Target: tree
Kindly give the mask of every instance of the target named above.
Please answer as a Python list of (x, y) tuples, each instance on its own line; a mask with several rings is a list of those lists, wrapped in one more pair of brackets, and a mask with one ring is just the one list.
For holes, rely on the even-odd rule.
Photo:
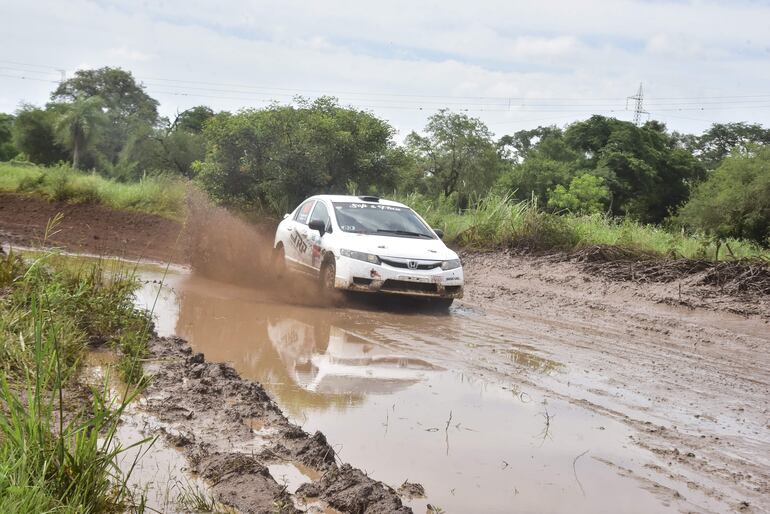
[(594, 116), (587, 120), (570, 125), (565, 132), (565, 139), (571, 148), (579, 153), (577, 168), (592, 170), (594, 175), (604, 176), (611, 193), (611, 204), (613, 213), (630, 215), (645, 222), (660, 222), (688, 198), (690, 186), (703, 176), (703, 168), (690, 153), (679, 145), (677, 140), (667, 133), (664, 125), (658, 122), (649, 122), (642, 127), (637, 127), (631, 123), (601, 116)]
[(725, 158), (735, 149), (745, 151), (754, 144), (770, 144), (770, 129), (765, 129), (758, 124), (741, 123), (714, 123), (711, 128), (699, 137), (691, 148), (696, 156), (702, 161), (707, 170), (715, 170)]
[(207, 121), (214, 117), (215, 113), (209, 106), (196, 106), (179, 113), (175, 121), (172, 123), (171, 128), (174, 131), (180, 130), (192, 134), (201, 134)]
[(59, 115), (55, 125), (55, 131), (59, 142), (72, 152), (72, 167), (80, 170), (82, 158), (96, 140), (99, 129), (106, 125), (107, 120), (103, 110), (103, 102), (100, 96), (93, 96), (82, 99), (77, 99), (71, 103), (58, 105), (53, 108), (59, 111)]
[(367, 112), (340, 107), (335, 99), (324, 97), (311, 102), (299, 98), (297, 107), (276, 105), (260, 110), (244, 110), (237, 114), (219, 113), (205, 124), (204, 133), (209, 144), (206, 161), (198, 166), (197, 180), (217, 201), (253, 208), (280, 210), (296, 204), (307, 196), (321, 192), (340, 193), (352, 190), (362, 193), (394, 187), (396, 174), (390, 159), (394, 143), (392, 126)]
[(117, 68), (104, 67), (96, 70), (78, 70), (74, 77), (62, 82), (51, 95), (53, 101), (59, 103), (70, 103), (94, 97), (100, 97), (103, 102), (103, 109), (108, 122), (102, 129), (97, 148), (100, 154), (111, 164), (116, 164), (123, 148), (130, 138), (132, 131), (142, 131), (147, 127), (154, 127), (159, 121), (157, 108), (159, 103), (149, 96), (141, 85), (137, 84), (131, 73)]
[(548, 206), (557, 209), (565, 209), (574, 213), (585, 214), (599, 213), (605, 210), (609, 197), (609, 189), (605, 184), (603, 178), (587, 173), (573, 177), (567, 189), (559, 183), (549, 195)]
[(68, 159), (68, 154), (65, 148), (57, 141), (54, 130), (55, 118), (55, 113), (37, 108), (30, 105), (24, 105), (16, 114), (13, 129), (13, 137), (14, 145), (20, 152), (24, 153), (31, 162), (44, 165), (50, 165)]
[(512, 135), (506, 135), (501, 137), (497, 144), (498, 148), (498, 153), (501, 158), (511, 160), (519, 164), (529, 157), (530, 151), (541, 144), (546, 139), (561, 139), (562, 135), (562, 130), (554, 126), (544, 127), (540, 126), (534, 129), (517, 131)]
[(514, 166), (511, 171), (502, 175), (496, 185), (506, 193), (511, 193), (517, 198), (523, 200), (535, 199), (541, 205), (546, 205), (548, 198), (549, 192), (559, 185), (568, 184), (574, 175), (571, 163), (554, 160), (536, 153), (530, 155), (521, 164)]
[(135, 118), (142, 119), (153, 125), (158, 121), (158, 102), (145, 93), (143, 86), (137, 84), (131, 73), (118, 68), (105, 67), (94, 70), (79, 70), (75, 72), (75, 76), (61, 83), (52, 94), (52, 100), (62, 102), (72, 102), (76, 100), (98, 96), (103, 100), (106, 114), (113, 120)]
[(425, 137), (413, 132), (407, 138), (406, 143), (412, 153), (421, 160), (429, 180), (435, 183), (433, 188), (446, 197), (456, 192), (466, 197), (472, 193), (486, 193), (494, 183), (500, 173), (500, 162), (492, 135), (486, 125), (478, 119), (443, 109), (429, 118), (425, 130)]
[(0, 113), (0, 161), (7, 161), (15, 157), (18, 153), (18, 151), (13, 144), (13, 132), (14, 116), (9, 114)]
[(770, 246), (770, 146), (750, 147), (744, 151), (737, 149), (702, 183), (696, 187), (688, 203), (681, 209), (677, 218), (684, 225), (701, 230), (721, 238), (730, 237), (750, 239), (765, 246)]

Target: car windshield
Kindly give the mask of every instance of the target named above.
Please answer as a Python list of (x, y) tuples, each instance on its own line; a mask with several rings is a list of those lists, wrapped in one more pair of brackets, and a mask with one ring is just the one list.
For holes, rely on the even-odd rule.
[(376, 203), (334, 202), (334, 207), (337, 220), (342, 231), (356, 233), (373, 234), (402, 237), (425, 238), (433, 239), (434, 235), (412, 210), (406, 207), (387, 205)]

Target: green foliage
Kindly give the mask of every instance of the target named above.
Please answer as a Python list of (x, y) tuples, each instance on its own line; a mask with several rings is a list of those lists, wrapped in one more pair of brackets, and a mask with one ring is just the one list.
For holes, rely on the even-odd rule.
[(102, 127), (96, 148), (100, 157), (84, 161), (85, 168), (97, 167), (103, 169), (118, 163), (121, 152), (133, 133), (144, 129), (154, 127), (159, 121), (157, 109), (158, 102), (145, 93), (143, 86), (137, 84), (131, 73), (117, 68), (104, 67), (96, 70), (78, 70), (73, 77), (60, 84), (50, 97), (54, 102), (72, 104), (96, 97), (101, 98), (107, 123)]
[(8, 161), (15, 157), (19, 153), (13, 143), (13, 132), (14, 116), (10, 115), (11, 114), (0, 113), (0, 161)]
[(684, 225), (701, 230), (720, 238), (732, 237), (737, 238), (745, 238), (770, 247), (770, 146), (750, 148), (746, 151), (736, 151), (717, 168), (706, 181), (696, 187), (690, 200), (681, 210), (678, 219)]
[[(717, 244), (713, 238), (670, 231), (654, 225), (644, 224), (633, 220), (600, 215), (559, 215), (541, 212), (533, 201), (517, 201), (509, 196), (492, 195), (477, 203), (475, 207), (459, 213), (451, 203), (414, 193), (397, 199), (411, 206), (424, 217), (430, 225), (444, 230), (446, 242), (477, 248), (492, 248), (513, 246), (545, 251), (554, 249), (570, 251), (596, 245), (619, 246), (648, 254), (656, 254), (661, 256), (703, 259), (715, 259)], [(726, 241), (732, 250), (732, 256), (723, 251), (718, 258), (746, 258), (759, 257), (768, 258), (768, 254), (758, 246), (744, 241), (731, 239)]]
[(196, 168), (198, 181), (216, 201), (250, 210), (278, 210), (296, 204), (309, 195), (325, 192), (344, 192), (351, 187), (362, 194), (376, 188), (394, 187), (395, 172), (389, 160), (393, 130), (387, 123), (366, 112), (340, 107), (332, 98), (321, 98), (311, 102), (301, 101), (299, 107), (275, 105), (263, 110), (244, 110), (237, 114), (222, 113), (207, 122), (204, 132), (210, 145), (206, 161)]
[(542, 203), (546, 203), (550, 191), (555, 191), (558, 184), (565, 189), (577, 175), (588, 174), (603, 178), (610, 193), (610, 208), (614, 215), (628, 215), (646, 222), (660, 222), (688, 198), (690, 183), (702, 177), (703, 168), (690, 153), (678, 145), (676, 139), (667, 133), (664, 126), (656, 122), (650, 122), (640, 128), (631, 123), (600, 116), (594, 116), (587, 120), (572, 124), (563, 132), (554, 128), (542, 128), (532, 131), (521, 131), (501, 141), (505, 148), (514, 148), (506, 153), (522, 160), (500, 180), (499, 186), (505, 191), (516, 191), (517, 197), (524, 199), (534, 196)]
[(715, 170), (734, 150), (745, 151), (755, 145), (770, 144), (770, 129), (764, 129), (760, 124), (750, 124), (743, 122), (737, 123), (713, 124), (711, 128), (699, 136), (686, 140), (685, 148), (695, 154), (708, 170)]
[(135, 283), (120, 276), (103, 277), (101, 263), (75, 272), (53, 265), (53, 254), (45, 254), (28, 264), (12, 254), (0, 256), (0, 277), (5, 291), (0, 297), (0, 480), (0, 512), (110, 512), (123, 510), (130, 498), (126, 477), (117, 466), (118, 456), (127, 449), (121, 448), (115, 438), (121, 414), (137, 393), (126, 393), (119, 400), (113, 399), (107, 380), (101, 387), (93, 387), (86, 401), (73, 402), (68, 386), (77, 373), (88, 342), (95, 338), (119, 340), (128, 334), (147, 329), (147, 314), (134, 309), (130, 298)]
[(586, 173), (573, 177), (567, 189), (559, 183), (549, 195), (548, 206), (557, 209), (563, 209), (578, 214), (594, 214), (604, 211), (608, 202), (610, 193), (603, 178)]
[(65, 148), (58, 143), (55, 134), (55, 113), (28, 105), (24, 105), (16, 114), (13, 129), (13, 137), (14, 145), (20, 152), (24, 153), (31, 162), (44, 165), (50, 165), (68, 159), (68, 154)]
[(78, 172), (67, 166), (63, 165), (47, 168), (5, 163), (0, 163), (0, 191), (37, 194), (52, 200), (73, 203), (99, 203), (115, 209), (130, 210), (154, 214), (173, 219), (181, 219), (184, 214), (187, 183), (175, 178), (166, 176), (148, 177), (132, 183), (122, 183), (93, 174)]
[(428, 189), (435, 194), (442, 194), (446, 197), (456, 192), (463, 198), (488, 191), (499, 175), (501, 166), (491, 132), (479, 119), (443, 109), (428, 119), (424, 136), (413, 132), (407, 137), (406, 145), (422, 170), (422, 178), (426, 181)]
[(215, 114), (211, 108), (206, 106), (196, 106), (179, 113), (176, 120), (172, 125), (172, 129), (186, 132), (192, 134), (200, 134), (203, 132), (205, 125)]
[(506, 193), (510, 193), (520, 200), (526, 200), (534, 198), (542, 205), (547, 204), (549, 192), (561, 184), (569, 184), (573, 173), (569, 163), (562, 162), (545, 157), (534, 151), (528, 158), (508, 172), (502, 175), (498, 181), (497, 188)]
[(99, 95), (85, 98), (79, 98), (68, 104), (55, 105), (50, 107), (57, 115), (55, 126), (56, 135), (59, 142), (72, 152), (72, 168), (80, 169), (81, 159), (94, 143), (98, 141), (99, 132), (104, 129), (109, 121), (102, 110), (104, 103)]

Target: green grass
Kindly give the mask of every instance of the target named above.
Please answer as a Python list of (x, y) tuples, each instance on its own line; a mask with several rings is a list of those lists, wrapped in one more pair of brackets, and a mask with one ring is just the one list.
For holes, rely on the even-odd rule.
[(133, 505), (132, 492), (125, 486), (128, 478), (117, 466), (117, 458), (124, 450), (115, 438), (120, 416), (139, 390), (126, 388), (122, 396), (115, 398), (108, 380), (87, 390), (79, 383), (81, 364), (90, 346), (110, 344), (118, 348), (135, 371), (138, 364), (136, 355), (125, 353), (124, 348), (146, 348), (149, 320), (148, 313), (134, 309), (132, 295), (136, 283), (129, 273), (105, 273), (103, 265), (98, 262), (74, 268), (57, 266), (50, 252), (28, 261), (10, 253), (0, 255), (0, 512), (40, 512), (79, 513), (124, 511)]
[(148, 177), (133, 183), (123, 183), (107, 179), (97, 174), (78, 172), (65, 165), (50, 167), (43, 167), (22, 163), (0, 163), (0, 192), (7, 192), (39, 195), (52, 201), (61, 201), (71, 203), (97, 203), (119, 210), (130, 210), (153, 214), (177, 220), (183, 219), (186, 193), (186, 183), (182, 180), (164, 177)]
[(713, 260), (717, 259), (752, 258), (770, 259), (770, 252), (750, 242), (731, 239), (720, 241), (701, 235), (668, 230), (659, 226), (642, 224), (628, 219), (619, 219), (601, 215), (585, 216), (545, 213), (530, 201), (516, 201), (508, 197), (491, 195), (478, 203), (475, 207), (458, 213), (451, 202), (431, 199), (417, 194), (410, 194), (397, 199), (412, 207), (423, 216), (430, 225), (445, 230), (445, 241), (458, 246), (476, 249), (490, 249), (504, 247), (516, 247), (539, 251), (559, 250), (569, 252), (596, 245), (618, 246), (638, 253), (666, 257)]

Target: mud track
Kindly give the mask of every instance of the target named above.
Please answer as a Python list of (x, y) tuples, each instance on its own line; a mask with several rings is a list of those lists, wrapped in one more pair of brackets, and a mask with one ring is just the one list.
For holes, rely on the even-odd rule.
[[(630, 433), (624, 447), (642, 452), (633, 464), (599, 455), (605, 443), (600, 437), (578, 466), (591, 458), (659, 498), (661, 511), (770, 513), (770, 300), (767, 295), (713, 283), (708, 269), (690, 270), (675, 279), (667, 268), (665, 281), (652, 280), (662, 270), (593, 262), (575, 262), (567, 256), (526, 256), (496, 252), (463, 254), (467, 283), (466, 295), (445, 320), (411, 315), (380, 315), (364, 310), (330, 309), (331, 320), (375, 340), (395, 341), (398, 349), (436, 365), (516, 391), (567, 404), (628, 428)], [(217, 496), (247, 512), (275, 512), (277, 505), (291, 510), (317, 497), (316, 508), (333, 508), (345, 512), (390, 512), (404, 509), (394, 490), (335, 460), (333, 449), (321, 433), (310, 435), (289, 423), (260, 386), (240, 379), (231, 366), (205, 362), (179, 339), (159, 339), (152, 344), (155, 361), (149, 367), (156, 377), (145, 407), (166, 423), (167, 438), (187, 455), (195, 471), (209, 480)], [(56, 242), (69, 250), (189, 262), (189, 256), (170, 251), (168, 242), (177, 240), (180, 224), (93, 207), (45, 206), (42, 201), (0, 194), (0, 243), (28, 244), (40, 237), (48, 216), (69, 208)], [(193, 293), (182, 304), (182, 316), (191, 328), (198, 319), (210, 325), (231, 312), (218, 311), (202, 292), (196, 304)], [(268, 470), (278, 462), (304, 468), (310, 484), (293, 491), (282, 486)], [(536, 490), (538, 510), (617, 512), (599, 499), (575, 509), (552, 505)], [(231, 356), (214, 360), (236, 359), (243, 353), (235, 341), (216, 341), (211, 346), (233, 344)], [(576, 488), (572, 472), (585, 442), (571, 457), (567, 481)], [(244, 309), (225, 322), (228, 329), (254, 312)], [(402, 478), (424, 481), (406, 469)], [(200, 332), (216, 339), (215, 329)], [(426, 486), (428, 498), (437, 491)], [(631, 505), (626, 512), (642, 512)]]
[[(146, 393), (142, 408), (160, 420), (165, 439), (184, 453), (190, 463), (190, 470), (208, 481), (217, 500), (244, 513), (300, 512), (295, 506), (324, 508), (329, 507), (345, 512), (361, 514), (392, 513), (410, 513), (394, 490), (346, 464), (336, 464), (334, 451), (320, 431), (310, 436), (299, 427), (289, 422), (259, 384), (241, 379), (236, 371), (227, 364), (206, 362), (202, 354), (193, 352), (184, 340), (177, 338), (158, 338), (151, 343), (152, 363), (145, 367), (152, 377), (152, 384)], [(272, 476), (268, 468), (269, 464), (292, 464), (316, 479), (310, 480), (295, 491), (290, 491)]]
[(69, 204), (62, 202), (49, 202), (39, 197), (5, 193), (0, 193), (0, 242), (17, 246), (34, 247), (42, 244), (48, 222), (58, 214), (63, 216), (61, 222), (50, 236), (47, 245), (60, 247), (72, 252), (161, 261), (184, 262), (184, 253), (177, 250), (182, 246), (175, 244), (181, 233), (182, 225), (178, 222), (157, 216), (137, 212), (117, 211), (97, 204)]

